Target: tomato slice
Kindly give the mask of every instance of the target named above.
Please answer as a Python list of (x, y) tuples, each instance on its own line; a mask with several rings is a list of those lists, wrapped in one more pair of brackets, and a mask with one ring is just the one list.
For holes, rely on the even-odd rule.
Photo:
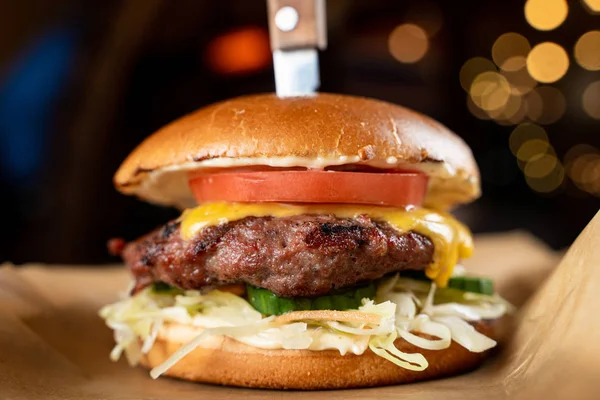
[(211, 173), (190, 175), (189, 185), (197, 202), (225, 201), (230, 202), (267, 202), (363, 204), (402, 207), (422, 204), (427, 188), (427, 175), (418, 172), (377, 173), (326, 171), (275, 171)]

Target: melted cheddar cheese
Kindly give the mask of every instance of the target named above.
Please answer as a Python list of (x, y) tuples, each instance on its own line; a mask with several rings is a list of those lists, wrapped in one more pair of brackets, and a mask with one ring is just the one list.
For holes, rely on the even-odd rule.
[(287, 217), (305, 214), (327, 214), (334, 215), (339, 218), (351, 218), (367, 214), (371, 219), (386, 222), (402, 232), (414, 231), (427, 237), (434, 243), (434, 252), (433, 261), (426, 269), (426, 273), (438, 286), (445, 287), (459, 259), (466, 258), (472, 254), (473, 247), (471, 234), (467, 227), (460, 223), (449, 214), (424, 208), (403, 209), (374, 206), (342, 205), (294, 205), (278, 203), (236, 203), (217, 202), (213, 203), (205, 203), (195, 208), (184, 211), (180, 219), (181, 223), (181, 234), (184, 241), (192, 238), (203, 228), (241, 219), (252, 216), (257, 217)]

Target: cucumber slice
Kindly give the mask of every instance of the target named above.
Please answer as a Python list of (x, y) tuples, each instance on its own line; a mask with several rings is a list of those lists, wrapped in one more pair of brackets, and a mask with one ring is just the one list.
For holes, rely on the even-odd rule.
[(152, 287), (152, 291), (157, 294), (170, 295), (174, 295), (183, 293), (184, 291), (178, 288), (174, 287), (171, 286), (166, 283), (165, 283), (161, 281), (153, 283)]
[(337, 292), (330, 295), (322, 296), (311, 298), (306, 297), (286, 298), (279, 297), (269, 290), (249, 285), (247, 285), (247, 290), (248, 300), (253, 307), (263, 314), (270, 315), (280, 315), (290, 311), (305, 310), (342, 310), (355, 309), (359, 307), (363, 298), (374, 298), (376, 291), (376, 286), (373, 282), (368, 285)]
[(459, 277), (452, 277), (448, 282), (448, 287), (464, 291), (469, 292), (488, 295), (494, 295), (493, 281), (488, 278), (462, 276)]
[[(447, 287), (467, 292), (489, 295), (494, 295), (494, 290), (493, 281), (488, 278), (465, 276), (456, 276), (449, 279)], [(400, 274), (403, 277), (425, 281), (431, 281), (425, 274), (424, 271), (405, 271)]]

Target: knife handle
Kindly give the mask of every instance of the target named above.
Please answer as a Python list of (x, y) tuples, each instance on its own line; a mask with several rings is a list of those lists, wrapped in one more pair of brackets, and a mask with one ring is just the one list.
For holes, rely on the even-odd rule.
[(279, 50), (288, 50), (302, 48), (314, 48), (325, 49), (327, 44), (326, 27), (325, 0), (268, 0), (268, 8), (269, 24), (271, 47), (272, 51)]

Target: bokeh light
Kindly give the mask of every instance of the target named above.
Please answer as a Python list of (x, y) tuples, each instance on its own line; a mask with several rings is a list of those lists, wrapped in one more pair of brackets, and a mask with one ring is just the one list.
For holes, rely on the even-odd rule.
[(578, 188), (584, 191), (600, 196), (600, 151), (595, 147), (588, 144), (579, 144), (572, 147), (566, 154), (564, 159), (567, 172), (568, 175)]
[(566, 100), (561, 91), (554, 87), (548, 86), (540, 86), (533, 91), (534, 95), (526, 100), (528, 105), (528, 117), (532, 120), (543, 125), (548, 125), (556, 122), (565, 114), (566, 108)]
[(496, 110), (492, 110), (488, 112), (488, 115), (498, 123), (502, 125), (513, 125), (519, 123), (525, 116), (525, 112), (522, 106), (522, 96), (516, 95), (511, 94), (508, 100), (504, 106)]
[(483, 120), (488, 120), (492, 118), (485, 111), (480, 108), (475, 104), (470, 96), (467, 96), (467, 107), (471, 114), (477, 118)]
[(492, 49), (492, 57), (497, 66), (506, 71), (515, 71), (525, 67), (526, 58), (531, 48), (528, 40), (520, 34), (511, 32), (502, 35), (494, 42)]
[(503, 76), (505, 76), (511, 85), (512, 94), (523, 95), (529, 92), (538, 85), (537, 81), (531, 77), (531, 76), (525, 67), (517, 70), (507, 71), (509, 70), (504, 70), (501, 72)]
[(565, 158), (565, 162), (567, 166), (567, 173), (571, 179), (579, 189), (596, 195), (600, 195), (600, 152), (593, 146), (583, 144), (575, 146), (569, 150)]
[(516, 125), (522, 122), (526, 119), (527, 115), (527, 109), (526, 104), (523, 97), (521, 95), (520, 98), (520, 105), (518, 109), (515, 113), (511, 115), (506, 118), (506, 121), (510, 123), (510, 125)]
[(418, 2), (413, 2), (406, 14), (405, 18), (407, 22), (413, 23), (421, 27), (427, 34), (430, 37), (434, 36), (442, 28), (443, 20), (442, 12), (438, 4), (429, 0), (421, 0)]
[(565, 20), (568, 14), (568, 6), (566, 0), (527, 0), (524, 7), (525, 17), (528, 23), (533, 27), (539, 30), (546, 31), (554, 29), (561, 25)]
[(469, 92), (473, 101), (477, 106), (486, 111), (496, 110), (504, 106), (510, 98), (511, 90), (510, 86), (506, 78), (497, 72), (488, 71), (480, 74), (474, 79)]
[(554, 150), (548, 141), (547, 135), (543, 128), (531, 123), (526, 123), (518, 126), (512, 133), (509, 141), (511, 149), (517, 158), (519, 167), (522, 169), (527, 183), (532, 190), (542, 193), (549, 193), (554, 191), (560, 187), (564, 182), (565, 174), (564, 168), (558, 159)]
[(600, 156), (597, 155), (586, 161), (580, 180), (582, 186), (584, 190), (590, 193), (600, 197)]
[(229, 32), (217, 37), (211, 41), (207, 47), (206, 60), (212, 70), (224, 74), (238, 74), (252, 72), (265, 68), (271, 63), (272, 57), (269, 41), (268, 33), (264, 29), (255, 27), (247, 27), (235, 31)]
[(578, 188), (592, 194), (600, 195), (600, 154), (596, 153), (586, 153), (579, 156), (572, 161), (568, 166), (568, 175)]
[[(546, 85), (559, 81), (566, 75), (570, 66), (569, 53), (560, 45), (550, 41), (537, 44), (532, 48), (528, 38), (516, 32), (507, 32), (497, 37), (491, 49), (491, 60), (483, 57), (472, 58), (465, 62), (460, 71), (460, 83), (463, 89), (468, 92), (467, 107), (472, 115), (481, 120), (492, 120), (501, 125), (516, 125), (509, 138), (509, 146), (530, 188), (538, 193), (554, 193), (567, 187), (577, 190), (575, 185), (568, 184), (567, 175), (581, 189), (600, 196), (600, 151), (587, 149), (585, 154), (572, 155), (561, 161), (549, 140), (547, 132), (541, 125), (554, 124), (564, 116), (567, 110), (565, 94), (558, 88)], [(527, 22), (534, 28), (541, 31), (547, 31), (555, 29), (565, 22), (569, 12), (569, 3), (565, 0), (526, 0), (524, 10)], [(592, 71), (600, 71), (600, 30), (594, 30), (581, 35), (574, 48), (574, 58), (582, 68)], [(586, 86), (582, 99), (583, 108), (590, 117), (600, 120), (600, 79)], [(600, 0), (583, 0), (589, 9), (600, 12)]]
[(515, 56), (513, 56), (505, 60), (499, 67), (504, 71), (515, 71), (525, 67), (526, 65), (527, 59), (527, 55), (523, 56), (519, 55)]
[(595, 81), (588, 85), (585, 90), (583, 94), (582, 101), (583, 108), (586, 113), (591, 117), (595, 119), (600, 119), (600, 81)]
[(550, 174), (554, 170), (556, 166), (559, 161), (555, 155), (549, 154), (543, 154), (539, 156), (534, 158), (528, 161), (524, 169), (525, 175), (532, 178), (542, 178)]
[(600, 0), (583, 0), (585, 6), (591, 11), (595, 13), (596, 13), (600, 12)]
[(417, 25), (411, 23), (399, 25), (393, 30), (388, 39), (388, 45), (391, 55), (397, 60), (403, 63), (413, 63), (417, 62), (423, 58), (427, 52), (429, 47), (429, 43), (427, 35), (424, 29)]
[[(529, 141), (535, 140), (539, 140), (548, 143), (548, 136), (544, 128), (540, 126), (533, 123), (526, 122), (518, 125), (512, 132), (509, 138), (509, 146), (515, 157), (523, 144)], [(545, 153), (547, 149), (543, 151)]]
[(462, 88), (467, 92), (469, 92), (474, 81), (477, 76), (485, 72), (491, 71), (495, 72), (497, 69), (493, 62), (485, 58), (481, 57), (474, 57), (465, 62), (461, 68), (459, 75), (460, 83)]
[(541, 117), (543, 110), (543, 101), (541, 97), (536, 90), (527, 93), (524, 97), (524, 107), (526, 110), (526, 117), (533, 121), (537, 121)]
[(541, 139), (532, 139), (524, 142), (519, 148), (516, 154), (517, 159), (521, 161), (528, 162), (535, 160), (543, 156), (554, 153), (554, 151), (551, 147), (548, 141)]
[(575, 46), (574, 53), (575, 58), (578, 64), (585, 69), (592, 71), (600, 70), (600, 31), (590, 31), (581, 36), (578, 40)]
[(600, 151), (595, 147), (591, 145), (587, 144), (577, 144), (567, 151), (564, 158), (564, 162), (567, 169), (570, 169), (570, 165), (578, 158), (586, 154), (600, 154)]
[[(528, 185), (534, 191), (541, 193), (550, 193), (555, 191), (561, 187), (565, 180), (565, 171), (563, 166), (555, 157), (549, 156), (544, 156), (536, 160), (529, 162), (525, 168), (525, 178)], [(548, 172), (548, 167), (552, 165), (553, 167)], [(543, 176), (536, 176), (540, 173), (543, 173)]]
[(530, 75), (539, 82), (546, 83), (551, 83), (556, 81), (563, 77), (567, 71), (569, 66), (569, 59), (567, 53), (562, 47), (555, 43), (551, 42), (545, 42), (535, 46), (528, 55), (527, 62), (527, 69)]

